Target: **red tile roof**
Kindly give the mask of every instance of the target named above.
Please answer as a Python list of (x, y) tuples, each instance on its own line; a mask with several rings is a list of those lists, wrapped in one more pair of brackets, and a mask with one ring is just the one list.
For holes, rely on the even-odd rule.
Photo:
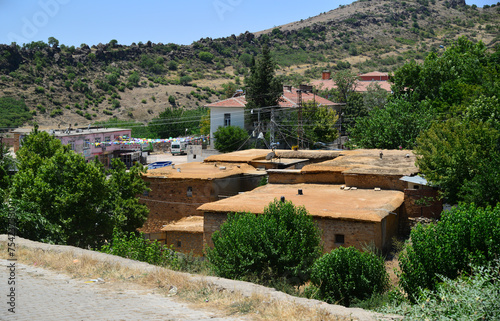
[[(223, 100), (206, 105), (206, 107), (244, 107), (247, 102), (244, 94), (243, 96), (234, 97)], [(279, 103), (280, 107), (298, 107), (298, 96), (296, 87), (290, 90), (284, 90), (281, 101)], [(305, 103), (310, 101), (314, 101), (322, 106), (333, 106), (340, 105), (317, 95), (310, 93), (302, 92), (302, 101)]]

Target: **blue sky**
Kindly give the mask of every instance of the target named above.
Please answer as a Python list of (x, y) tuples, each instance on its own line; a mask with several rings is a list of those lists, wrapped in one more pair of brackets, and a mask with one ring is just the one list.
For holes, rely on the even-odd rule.
[[(300, 1), (290, 0), (183, 0), (146, 0), (142, 1), (132, 0), (111, 1), (104, 0), (0, 0), (0, 43), (9, 44), (14, 41), (19, 44), (41, 40), (46, 42), (49, 37), (55, 37), (62, 44), (80, 46), (83, 42), (90, 45), (108, 42), (114, 38), (121, 44), (129, 45), (133, 42), (144, 42), (188, 44), (205, 37), (216, 38), (239, 34), (246, 31), (255, 32), (307, 18), (337, 8), (342, 4), (348, 4), (352, 2), (348, 0), (333, 1), (329, 0)], [(495, 3), (499, 0), (466, 0), (468, 4), (480, 6)]]

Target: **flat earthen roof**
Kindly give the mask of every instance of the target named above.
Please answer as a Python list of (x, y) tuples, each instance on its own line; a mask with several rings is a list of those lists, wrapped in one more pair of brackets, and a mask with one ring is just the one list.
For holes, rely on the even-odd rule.
[(164, 226), (160, 231), (172, 232), (177, 231), (175, 232), (198, 233), (203, 233), (203, 226), (204, 220), (203, 216), (189, 216), (191, 217), (186, 217), (174, 222)]
[[(411, 150), (389, 150), (367, 149), (360, 149), (358, 150), (344, 150), (337, 158), (323, 162), (305, 166), (301, 171), (305, 173), (322, 172), (341, 172), (345, 174), (362, 174), (385, 175), (413, 175), (419, 172), (415, 164), (416, 157)], [(380, 152), (384, 153), (380, 159)]]
[(149, 170), (143, 175), (152, 178), (188, 179), (199, 179), (203, 180), (229, 177), (234, 175), (247, 174), (262, 174), (262, 172), (258, 172), (254, 167), (245, 163), (211, 163), (194, 162), (176, 165), (174, 169), (170, 166)]
[[(287, 201), (292, 201), (295, 206), (304, 206), (311, 215), (319, 217), (327, 217), (336, 219), (353, 220), (371, 222), (379, 222), (402, 205), (404, 198), (404, 192), (389, 190), (379, 190), (365, 189), (347, 190), (341, 189), (341, 185), (303, 184), (269, 184), (248, 192), (215, 202), (207, 203), (199, 207), (198, 211), (223, 213), (232, 212), (249, 212), (257, 214), (263, 213), (265, 207), (275, 199), (280, 199), (283, 195)], [(302, 189), (304, 195), (298, 195), (298, 189)]]
[(205, 159), (204, 162), (235, 162), (248, 163), (252, 161), (263, 159), (272, 151), (268, 149), (247, 149), (249, 150), (244, 150), (227, 153), (219, 154), (210, 156)]

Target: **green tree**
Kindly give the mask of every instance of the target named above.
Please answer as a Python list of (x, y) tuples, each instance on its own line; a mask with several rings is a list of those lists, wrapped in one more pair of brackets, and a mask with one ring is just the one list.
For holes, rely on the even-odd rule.
[(52, 37), (49, 37), (48, 40), (48, 44), (53, 47), (58, 47), (59, 43), (59, 42), (56, 38)]
[(432, 108), (424, 102), (418, 104), (410, 102), (403, 97), (391, 100), (383, 109), (372, 109), (367, 116), (357, 120), (355, 127), (350, 131), (350, 138), (356, 146), (366, 148), (391, 149), (396, 149), (400, 146), (406, 149), (413, 149), (418, 135), (429, 127), (431, 122), (434, 118)]
[(470, 264), (485, 266), (500, 256), (500, 203), (494, 207), (480, 208), (472, 204), (463, 204), (449, 211), (443, 212), (440, 222), (425, 226), (419, 225), (411, 231), (411, 242), (407, 242), (399, 257), (399, 264), (401, 269), (400, 284), (405, 291), (410, 295), (410, 299), (416, 299), (421, 289), (434, 289), (441, 276), (454, 279), (462, 273), (468, 273), (471, 269)]
[(129, 75), (127, 82), (127, 86), (130, 87), (137, 87), (139, 86), (140, 76), (138, 72), (134, 71)]
[(12, 97), (5, 96), (0, 98), (0, 127), (15, 127), (22, 126), (26, 122), (32, 119), (32, 115), (29, 111), (29, 109), (23, 99), (16, 99)]
[(214, 59), (214, 55), (209, 52), (205, 52), (203, 51), (198, 54), (199, 59), (203, 61), (208, 63), (212, 63), (213, 59)]
[(207, 110), (206, 114), (202, 116), (202, 117), (200, 121), (200, 134), (203, 135), (209, 135), (210, 131), (210, 110)]
[(160, 115), (149, 122), (149, 126), (151, 133), (153, 133), (156, 138), (178, 137), (186, 134), (186, 129), (188, 134), (197, 134), (200, 130), (200, 122), (202, 118), (207, 112), (207, 108), (203, 107), (199, 107), (198, 109), (170, 108), (165, 109)]
[(248, 133), (243, 129), (239, 127), (235, 126), (228, 126), (222, 127), (221, 125), (213, 135), (215, 140), (214, 146), (218, 151), (223, 153), (230, 152), (244, 148), (249, 137)]
[(229, 214), (228, 220), (211, 236), (215, 246), (207, 251), (207, 257), (217, 275), (228, 278), (258, 280), (267, 285), (274, 280), (281, 279), (293, 284), (303, 284), (309, 280), (310, 270), (313, 263), (321, 254), (320, 233), (304, 207), (296, 207), (290, 202), (282, 202), (275, 200), (266, 207), (263, 214), (238, 213)]
[[(250, 75), (245, 78), (246, 98), (247, 102), (246, 107), (247, 112), (253, 109), (274, 106), (278, 106), (280, 100), (283, 93), (283, 85), (279, 78), (275, 76), (276, 66), (271, 56), (271, 53), (268, 46), (264, 45), (262, 49), (262, 54), (252, 66), (250, 71)], [(253, 121), (257, 120), (257, 113), (249, 114), (248, 120)], [(268, 117), (266, 112), (264, 118)]]
[[(100, 246), (106, 239), (110, 239), (114, 228), (125, 231), (132, 231), (141, 226), (147, 217), (147, 208), (136, 199), (136, 195), (141, 194), (147, 187), (139, 174), (145, 170), (137, 165), (127, 172), (125, 166), (118, 160), (113, 161), (114, 168), (107, 173), (98, 161), (86, 163), (84, 157), (71, 151), (68, 146), (62, 146), (60, 142), (45, 132), (35, 131), (26, 136), (18, 153), (19, 172), (13, 177), (8, 206), (15, 212), (20, 236), (40, 241), (94, 248)], [(3, 211), (1, 220), (4, 225), (7, 217)]]
[(494, 206), (500, 199), (500, 191), (495, 186), (500, 183), (500, 152), (498, 148), (500, 141), (500, 128), (499, 121), (500, 109), (498, 99), (482, 97), (466, 108), (465, 117), (459, 118), (452, 118), (444, 122), (436, 122), (418, 138), (415, 151), (418, 156), (417, 163), (421, 171), (429, 181), (440, 187), (445, 198), (452, 204), (461, 201), (473, 202), (482, 206), (490, 205)]
[[(498, 75), (498, 68), (482, 42), (474, 43), (470, 41), (465, 37), (460, 37), (456, 42), (444, 51), (440, 56), (432, 52), (421, 65), (412, 61), (396, 71), (391, 79), (394, 84), (393, 89), (397, 96), (412, 93), (408, 97), (415, 101), (431, 100), (435, 109), (441, 112), (446, 112), (454, 107), (460, 109), (460, 106), (474, 100), (482, 93), (491, 91), (490, 87), (498, 89), (498, 79), (494, 80), (487, 76), (495, 70)], [(497, 91), (496, 96), (499, 96)]]
[(231, 98), (235, 93), (237, 89), (237, 87), (235, 83), (231, 82), (226, 82), (228, 83), (222, 84), (222, 86), (224, 94), (224, 99)]
[(363, 100), (365, 108), (369, 111), (376, 108), (383, 108), (387, 102), (388, 96), (388, 92), (380, 87), (380, 85), (373, 81), (367, 88), (367, 92), (363, 96)]
[(319, 288), (318, 294), (321, 299), (331, 303), (338, 303), (349, 306), (354, 299), (362, 300), (370, 297), (374, 294), (379, 294), (384, 292), (388, 287), (389, 280), (385, 267), (385, 263), (383, 258), (371, 252), (362, 252), (352, 247), (346, 248), (340, 247), (324, 255), (315, 262), (312, 269), (311, 278), (312, 283)]
[(339, 102), (345, 103), (349, 100), (349, 95), (355, 92), (356, 86), (357, 86), (358, 78), (356, 74), (349, 70), (342, 70), (334, 73), (332, 78), (337, 88), (339, 96), (338, 97)]

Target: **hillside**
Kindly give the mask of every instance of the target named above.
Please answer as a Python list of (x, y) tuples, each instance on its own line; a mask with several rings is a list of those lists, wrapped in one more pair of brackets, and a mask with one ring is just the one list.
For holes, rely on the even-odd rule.
[(78, 48), (59, 45), (56, 39), (49, 39), (49, 43), (37, 42), (21, 45), (0, 45), (0, 97), (10, 97), (24, 101), (33, 117), (30, 122), (36, 121), (42, 126), (54, 127), (71, 125), (80, 126), (113, 118), (146, 123), (156, 117), (166, 108), (180, 108), (193, 109), (219, 99), (225, 98), (222, 84), (233, 82), (240, 86), (248, 72), (253, 56), (259, 53), (262, 45), (269, 44), (278, 65), (278, 74), (283, 76), (287, 83), (296, 84), (320, 77), (321, 70), (351, 68), (356, 71), (392, 71), (411, 59), (421, 61), (430, 51), (438, 52), (462, 34), (475, 41), (482, 41), (490, 48), (499, 43), (500, 6), (481, 8), (465, 5), (464, 1), (454, 0), (448, 1), (430, 0), (407, 1), (391, 0), (364, 0), (323, 13), (317, 16), (252, 34), (248, 32), (219, 39), (204, 38), (188, 46), (147, 42), (123, 46), (114, 41), (90, 46), (83, 44)]

